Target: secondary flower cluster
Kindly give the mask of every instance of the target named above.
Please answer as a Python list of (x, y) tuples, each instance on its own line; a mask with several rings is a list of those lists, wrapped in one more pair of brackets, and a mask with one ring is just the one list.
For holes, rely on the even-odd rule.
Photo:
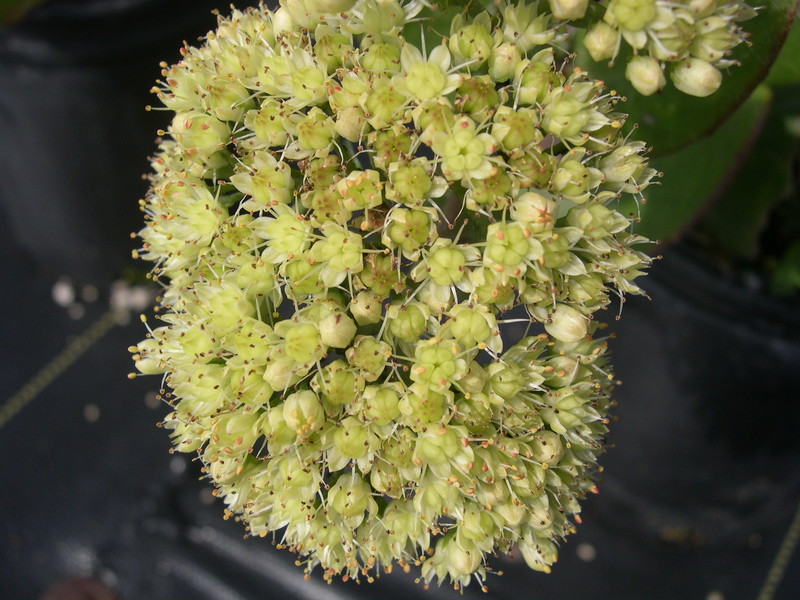
[(632, 247), (643, 240), (629, 231), (630, 219), (613, 209), (621, 194), (639, 194), (655, 174), (644, 158), (645, 147), (620, 133), (625, 116), (615, 111), (616, 98), (579, 71), (558, 66), (548, 43), (555, 37), (549, 14), (523, 3), (472, 19), (455, 18), (449, 39), (419, 48), (404, 40), (429, 10), (413, 0), (289, 0), (276, 13), (262, 7), (225, 17), (199, 48), (184, 47), (182, 62), (165, 67), (157, 95), (176, 114), (153, 160), (150, 191), (145, 199), (141, 254), (163, 286), (157, 327), (132, 351), (141, 373), (165, 373), (164, 399), (174, 408), (165, 421), (178, 451), (197, 452), (232, 514), (244, 520), (251, 535), (272, 535), (299, 554), (308, 571), (320, 565), (326, 577), (370, 578), (380, 569), (421, 564), (422, 578), (463, 585), (486, 578), (486, 554), (518, 547), (531, 568), (546, 571), (557, 556), (556, 543), (572, 530), (604, 439), (612, 378), (592, 314), (609, 304), (608, 294), (640, 293), (633, 281), (650, 260)]
[(649, 96), (666, 86), (664, 68), (668, 63), (670, 78), (678, 90), (694, 96), (708, 96), (720, 88), (722, 77), (720, 70), (737, 63), (730, 56), (732, 49), (747, 38), (738, 23), (754, 16), (756, 11), (741, 0), (610, 0), (603, 2), (605, 9), (601, 20), (592, 25), (586, 33), (583, 43), (593, 59), (599, 61), (616, 58), (623, 40), (629, 45), (633, 53), (626, 66), (625, 75), (639, 93)]

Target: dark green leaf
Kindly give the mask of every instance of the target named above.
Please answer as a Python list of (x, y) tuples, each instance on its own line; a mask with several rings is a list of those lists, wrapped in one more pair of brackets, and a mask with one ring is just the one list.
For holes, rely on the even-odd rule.
[(766, 83), (773, 86), (784, 86), (800, 83), (800, 20), (796, 19), (781, 51), (767, 77)]
[(740, 164), (755, 139), (769, 108), (771, 97), (771, 91), (763, 85), (711, 136), (671, 155), (660, 157), (652, 161), (655, 168), (664, 173), (659, 185), (652, 185), (644, 192), (648, 202), (637, 208), (630, 202), (623, 205), (623, 211), (635, 215), (640, 211), (642, 219), (634, 231), (655, 240), (669, 241), (686, 229), (730, 176), (731, 170)]
[(403, 35), (407, 42), (418, 48), (422, 49), (422, 39), (424, 34), (426, 50), (430, 51), (442, 42), (443, 38), (450, 35), (450, 25), (453, 18), (458, 14), (464, 12), (464, 7), (453, 5), (448, 2), (441, 2), (433, 5), (429, 10), (422, 11), (423, 20), (410, 23), (404, 27)]
[(783, 115), (772, 110), (758, 138), (741, 167), (713, 204), (699, 225), (703, 234), (715, 248), (731, 259), (740, 260), (754, 260), (760, 252), (759, 239), (766, 225), (773, 208), (783, 199), (790, 184), (790, 167), (794, 158), (797, 139), (788, 133), (785, 126)]

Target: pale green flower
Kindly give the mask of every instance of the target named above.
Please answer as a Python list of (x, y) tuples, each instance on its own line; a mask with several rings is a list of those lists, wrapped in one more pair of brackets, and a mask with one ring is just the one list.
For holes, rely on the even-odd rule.
[[(263, 6), (223, 17), (198, 48), (184, 47), (180, 64), (165, 69), (155, 93), (176, 115), (154, 155), (138, 255), (153, 265), (151, 276), (162, 284), (158, 325), (132, 351), (139, 372), (161, 375), (170, 412), (163, 421), (178, 451), (195, 453), (230, 515), (242, 521), (250, 535), (279, 535), (308, 573), (370, 581), (382, 569), (419, 567), (423, 582), (484, 585), (491, 556), (518, 546), (531, 568), (547, 570), (580, 509), (579, 500), (592, 488), (597, 452), (605, 438), (612, 380), (593, 314), (609, 304), (611, 294), (642, 293), (634, 282), (651, 260), (634, 248), (645, 240), (629, 233), (630, 219), (617, 211), (617, 197), (640, 196), (656, 173), (647, 165), (645, 145), (620, 132), (624, 118), (615, 112), (618, 97), (577, 69), (570, 71), (547, 45), (564, 39), (546, 4), (521, 2), (472, 18), (460, 13), (450, 24), (447, 41), (424, 29), (425, 47), (417, 48), (404, 35), (433, 13), (420, 0), (283, 0), (275, 13)], [(685, 8), (685, 23), (713, 14), (690, 51), (710, 56), (724, 50), (733, 13), (695, 4)], [(661, 52), (674, 47), (677, 15), (656, 0), (656, 15), (644, 25)], [(577, 16), (585, 4), (559, 2), (555, 13)], [(500, 335), (506, 327), (519, 327), (526, 337), (514, 343)], [(501, 315), (518, 306), (519, 318)]]
[(406, 75), (403, 82), (406, 93), (416, 100), (423, 100), (440, 96), (444, 96), (455, 90), (459, 82), (459, 76), (454, 73), (449, 73), (451, 62), (451, 56), (447, 47), (443, 44), (433, 49), (427, 58), (423, 56), (420, 50), (409, 44), (405, 44), (402, 49), (400, 57), (402, 69)]
[(491, 175), (493, 166), (489, 158), (497, 149), (497, 140), (491, 135), (487, 133), (479, 133), (474, 122), (468, 116), (456, 120), (448, 132), (438, 132), (434, 134), (431, 146), (434, 152), (441, 157), (443, 174), (446, 179), (453, 181), (469, 178), (483, 179)]

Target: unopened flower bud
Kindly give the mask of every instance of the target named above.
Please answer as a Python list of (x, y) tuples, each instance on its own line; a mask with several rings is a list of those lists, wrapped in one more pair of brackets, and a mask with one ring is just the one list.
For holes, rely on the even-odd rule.
[(511, 527), (516, 527), (522, 524), (528, 516), (529, 510), (527, 506), (521, 503), (517, 504), (514, 504), (510, 502), (505, 502), (494, 507), (493, 506), (493, 511), (497, 513), (503, 520), (505, 525)]
[(362, 27), (365, 33), (378, 37), (382, 34), (387, 34), (402, 26), (405, 21), (405, 14), (401, 5), (395, 0), (376, 0), (378, 1), (365, 3), (362, 21)]
[(294, 359), (284, 354), (279, 356), (271, 357), (264, 372), (263, 377), (266, 382), (275, 390), (282, 390), (287, 388), (297, 382), (301, 376), (296, 369), (297, 363)]
[(694, 16), (702, 16), (712, 11), (717, 6), (717, 0), (688, 0), (686, 3), (687, 8)]
[(428, 465), (435, 464), (440, 464), (447, 461), (458, 453), (461, 448), (458, 432), (451, 428), (442, 428), (437, 431), (432, 431), (426, 432), (418, 437), (415, 452), (415, 457), (420, 459), (423, 463)]
[(620, 28), (635, 32), (643, 29), (656, 18), (657, 14), (656, 5), (656, 0), (612, 0), (608, 7), (605, 17), (606, 21), (612, 24), (617, 24)]
[(290, 328), (286, 335), (285, 342), (286, 354), (298, 362), (303, 363), (313, 362), (322, 356), (323, 350), (320, 343), (319, 331), (315, 325), (309, 323), (307, 324), (301, 324)]
[(634, 56), (629, 61), (626, 67), (625, 76), (639, 93), (645, 96), (651, 95), (661, 90), (667, 82), (659, 63), (655, 58), (648, 56)]
[(309, 112), (300, 122), (297, 126), (297, 142), (300, 148), (304, 150), (319, 150), (328, 146), (331, 142), (334, 132), (334, 123), (322, 110), (315, 106)]
[(545, 330), (556, 339), (565, 342), (576, 342), (582, 339), (587, 335), (588, 329), (588, 319), (574, 308), (566, 304), (558, 303), (550, 318), (549, 322), (545, 323)]
[(400, 65), (400, 49), (396, 44), (390, 43), (377, 43), (372, 45), (360, 56), (360, 62), (361, 66), (370, 71), (377, 72), (399, 72), (401, 68)]
[(722, 80), (721, 72), (707, 61), (696, 58), (689, 58), (674, 65), (671, 70), (670, 76), (673, 83), (679, 90), (692, 96), (705, 97), (713, 93), (720, 87)]
[(335, 121), (334, 130), (337, 134), (351, 142), (356, 142), (370, 129), (367, 123), (366, 117), (363, 111), (360, 107), (349, 107), (337, 112), (335, 116)]
[(600, 61), (614, 57), (618, 51), (621, 37), (620, 33), (615, 29), (603, 21), (599, 21), (592, 26), (584, 36), (583, 43), (591, 57), (595, 61)]
[(353, 52), (352, 39), (325, 26), (319, 26), (316, 32), (317, 41), (314, 47), (315, 56), (325, 67), (327, 74), (333, 73), (337, 68), (342, 66), (344, 60), (348, 58)]
[(549, 4), (554, 17), (561, 20), (574, 20), (581, 19), (585, 14), (588, 7), (588, 0), (549, 0)]
[(376, 86), (366, 98), (365, 106), (368, 120), (371, 126), (377, 129), (384, 129), (391, 123), (399, 119), (402, 109), (408, 100), (393, 83), (384, 83)]
[(555, 61), (552, 49), (548, 48), (537, 53), (529, 59), (523, 60), (518, 64), (514, 80), (514, 87), (518, 102), (525, 105), (534, 105), (543, 102), (548, 94), (562, 83), (562, 78), (559, 73), (555, 72), (552, 67)]
[(499, 98), (494, 82), (486, 75), (466, 78), (461, 84), (458, 89), (459, 102), (462, 111), (469, 114), (474, 118), (480, 119), (480, 117), (488, 114), (497, 107)]
[(425, 332), (429, 315), (429, 311), (425, 305), (417, 302), (413, 302), (405, 304), (395, 303), (389, 309), (387, 316), (389, 320), (389, 330), (397, 339), (407, 342), (414, 342), (420, 339), (421, 335)]
[(363, 517), (363, 513), (375, 502), (371, 498), (371, 493), (370, 486), (359, 476), (352, 472), (352, 474), (342, 476), (331, 488), (328, 492), (327, 498), (330, 506), (345, 518)]
[(487, 17), (483, 22), (476, 21), (464, 26), (451, 34), (448, 42), (449, 48), (456, 60), (460, 62), (470, 61), (469, 70), (477, 70), (490, 56), (494, 43), (490, 30), (491, 26)]
[(365, 383), (344, 360), (338, 359), (325, 366), (311, 382), (312, 389), (319, 394), (324, 401), (335, 406), (347, 405), (355, 401), (364, 388)]
[(320, 341), (324, 344), (336, 348), (343, 348), (347, 347), (354, 337), (357, 330), (356, 324), (349, 317), (342, 313), (338, 312), (334, 312), (323, 319), (319, 324)]
[(391, 353), (391, 347), (386, 343), (371, 336), (357, 336), (354, 344), (346, 351), (345, 355), (348, 361), (351, 365), (360, 369), (362, 377), (368, 382), (372, 382), (378, 379), (382, 373), (388, 358)]
[(393, 387), (383, 386), (367, 386), (364, 391), (361, 397), (364, 408), (363, 414), (366, 419), (378, 425), (385, 425), (397, 418), (400, 414), (398, 393)]
[(571, 201), (579, 204), (588, 200), (591, 181), (590, 172), (588, 168), (578, 160), (573, 159), (563, 160), (553, 176), (553, 190)]
[(531, 447), (535, 460), (547, 465), (551, 466), (557, 463), (562, 457), (564, 453), (564, 447), (559, 435), (551, 431), (543, 430), (535, 434), (531, 443)]
[(349, 309), (357, 323), (361, 326), (367, 325), (379, 322), (383, 317), (383, 308), (380, 297), (372, 291), (361, 291), (350, 302)]
[(290, 12), (285, 7), (281, 7), (273, 14), (272, 25), (272, 32), (275, 37), (282, 35), (280, 34), (290, 33), (299, 30), (300, 26), (295, 21)]
[(514, 78), (515, 71), (522, 58), (521, 52), (517, 45), (510, 43), (504, 43), (494, 48), (489, 58), (489, 76), (496, 82), (502, 83)]
[(502, 105), (495, 114), (494, 121), (491, 133), (502, 149), (509, 151), (538, 143), (543, 136), (536, 126), (536, 117), (534, 111), (527, 109), (513, 110)]
[(369, 436), (369, 432), (357, 418), (353, 417), (346, 417), (334, 431), (332, 436), (333, 440), (333, 444), (337, 451), (344, 457), (348, 459), (358, 459), (363, 457), (368, 453)]

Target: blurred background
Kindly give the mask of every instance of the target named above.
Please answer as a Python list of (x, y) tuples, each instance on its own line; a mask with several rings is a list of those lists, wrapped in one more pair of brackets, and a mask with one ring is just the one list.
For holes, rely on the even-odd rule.
[[(4, 1), (0, 18), (0, 254), (3, 258), (0, 327), (3, 352), (0, 368), (0, 599), (116, 599), (399, 598), (422, 592), (411, 574), (394, 573), (371, 584), (325, 584), (317, 577), (305, 582), (290, 553), (273, 549), (268, 540), (244, 538), (241, 524), (222, 520), (223, 508), (189, 456), (170, 454), (168, 434), (155, 426), (168, 410), (154, 397), (160, 384), (157, 377), (126, 378), (133, 368), (127, 348), (144, 337), (138, 314), (148, 304), (148, 292), (138, 287), (130, 234), (142, 225), (138, 207), (156, 131), (170, 120), (167, 112), (145, 111), (161, 60), (175, 63), (182, 40), (193, 42), (216, 24), (209, 0), (54, 0), (27, 3)], [(661, 255), (643, 285), (652, 299), (630, 298), (619, 322), (610, 314), (616, 374), (621, 380), (598, 496), (587, 498), (578, 532), (564, 543), (552, 575), (533, 573), (515, 556), (492, 561), (505, 575), (490, 578), (488, 598), (786, 600), (800, 598), (800, 557), (792, 551), (791, 525), (800, 536), (800, 393), (800, 212), (798, 144), (800, 129), (800, 42), (796, 26), (774, 70), (761, 75), (720, 118), (701, 127), (684, 114), (684, 127), (709, 137), (677, 140), (652, 161), (667, 174), (649, 197), (640, 231), (665, 242), (654, 251)], [(649, 106), (634, 106), (648, 140), (646, 128)], [(454, 599), (458, 593), (443, 588), (425, 593)], [(654, 125), (674, 131), (677, 125), (661, 120)], [(475, 589), (462, 595), (488, 597)]]

